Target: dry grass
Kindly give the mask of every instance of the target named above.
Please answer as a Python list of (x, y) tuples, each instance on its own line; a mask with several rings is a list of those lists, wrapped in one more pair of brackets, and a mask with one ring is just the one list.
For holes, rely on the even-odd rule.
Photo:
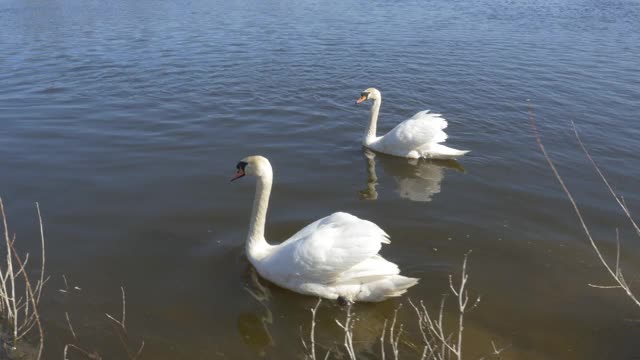
[(476, 307), (480, 301), (479, 295), (469, 304), (470, 297), (466, 288), (468, 279), (467, 266), (468, 254), (466, 254), (463, 262), (460, 283), (455, 286), (451, 274), (449, 277), (449, 284), (451, 293), (456, 296), (458, 315), (457, 327), (450, 331), (446, 330), (443, 318), (446, 296), (442, 298), (439, 312), (437, 317), (431, 315), (422, 302), (418, 306), (409, 300), (410, 304), (414, 309), (418, 318), (420, 330), (424, 345), (421, 359), (436, 360), (455, 359), (462, 360), (464, 321), (465, 314)]
[(40, 229), (42, 253), (39, 278), (34, 285), (30, 278), (26, 267), (29, 260), (29, 253), (22, 256), (17, 252), (15, 244), (16, 238), (15, 234), (10, 234), (7, 218), (2, 200), (0, 197), (0, 210), (4, 232), (4, 241), (6, 256), (6, 261), (0, 264), (0, 315), (11, 331), (11, 338), (14, 346), (19, 341), (32, 333), (32, 330), (36, 329), (38, 338), (38, 350), (36, 360), (41, 358), (44, 345), (44, 334), (38, 310), (43, 287), (46, 281), (44, 277), (45, 267), (45, 249), (44, 230), (39, 205), (36, 203)]
[[(139, 343), (141, 344), (134, 347), (131, 346), (132, 341), (129, 336), (126, 325), (126, 295), (124, 287), (121, 287), (122, 303), (122, 312), (119, 320), (115, 316), (105, 313), (106, 318), (108, 319), (113, 327), (114, 332), (126, 354), (126, 358), (130, 360), (135, 360), (139, 359), (143, 351), (145, 344), (144, 339)], [(87, 350), (86, 347), (79, 344), (79, 340), (74, 329), (68, 313), (65, 313), (68, 326), (74, 340), (74, 342), (66, 344), (64, 348), (63, 357), (64, 360), (68, 360), (69, 353), (72, 351), (79, 353), (89, 359), (98, 360), (104, 359), (97, 350)]]
[[(462, 271), (459, 283), (455, 283), (452, 276), (449, 277), (449, 287), (451, 294), (457, 299), (457, 321), (447, 326), (444, 320), (445, 305), (447, 296), (443, 296), (438, 312), (434, 314), (428, 310), (421, 300), (418, 305), (409, 300), (410, 304), (415, 311), (422, 342), (422, 350), (416, 354), (412, 354), (411, 357), (423, 360), (444, 360), (455, 359), (459, 360), (463, 358), (463, 339), (465, 314), (472, 310), (479, 304), (480, 297), (470, 298), (467, 288), (468, 277), (467, 268), (468, 253), (466, 254), (462, 266)], [(400, 349), (399, 345), (404, 332), (404, 325), (398, 321), (398, 311), (402, 308), (401, 304), (395, 309), (392, 321), (385, 320), (380, 337), (380, 359), (385, 360), (389, 356), (396, 360), (400, 359)], [(355, 316), (351, 304), (346, 309), (345, 318), (342, 322), (335, 320), (339, 327), (343, 330), (344, 337), (342, 346), (350, 360), (357, 360), (357, 355), (353, 344)], [(312, 316), (310, 328), (309, 345), (303, 339), (302, 343), (309, 360), (317, 360), (316, 347), (317, 343), (315, 338), (316, 314), (322, 301), (320, 298), (311, 312)], [(492, 344), (494, 349), (493, 355), (499, 355), (502, 350), (496, 348), (495, 344)], [(326, 352), (324, 359), (329, 359), (330, 351)]]
[[(44, 332), (40, 317), (39, 308), (43, 287), (46, 282), (45, 275), (45, 245), (44, 228), (39, 205), (36, 203), (41, 241), (41, 262), (39, 266), (39, 278), (34, 281), (30, 278), (27, 266), (30, 258), (28, 253), (21, 257), (16, 248), (16, 236), (9, 231), (8, 222), (2, 198), (0, 198), (0, 215), (2, 219), (5, 257), (4, 261), (0, 261), (0, 315), (1, 319), (7, 327), (13, 347), (20, 341), (35, 334), (37, 338), (38, 347), (33, 359), (38, 360), (42, 358), (44, 343)], [(122, 312), (119, 319), (112, 315), (105, 314), (107, 319), (111, 324), (129, 360), (138, 360), (144, 348), (144, 340), (138, 346), (130, 346), (132, 342), (129, 338), (126, 325), (126, 297), (124, 288), (121, 288), (122, 302)], [(88, 351), (79, 345), (77, 334), (73, 326), (69, 313), (65, 313), (65, 317), (74, 342), (65, 346), (63, 355), (66, 360), (70, 352), (74, 351), (89, 359), (103, 359), (96, 351)], [(69, 292), (69, 287), (66, 277), (63, 277), (66, 289), (60, 291), (64, 293)], [(79, 291), (80, 287), (73, 287)]]

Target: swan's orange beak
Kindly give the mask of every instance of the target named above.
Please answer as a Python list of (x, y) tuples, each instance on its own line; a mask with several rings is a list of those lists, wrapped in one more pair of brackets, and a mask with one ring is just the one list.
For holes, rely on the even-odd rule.
[(367, 96), (362, 96), (358, 99), (357, 99), (355, 103), (358, 104), (359, 104), (365, 101), (366, 99), (367, 101)]
[(238, 179), (246, 175), (242, 169), (238, 169), (236, 173), (232, 178), (230, 181), (233, 181)]

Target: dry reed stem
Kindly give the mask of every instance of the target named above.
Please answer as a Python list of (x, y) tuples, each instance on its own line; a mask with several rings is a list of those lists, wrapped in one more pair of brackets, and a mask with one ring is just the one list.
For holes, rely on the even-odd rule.
[[(7, 316), (9, 321), (12, 322), (12, 332), (14, 341), (18, 337), (17, 332), (19, 325), (18, 314), (15, 293), (15, 277), (13, 271), (13, 266), (11, 250), (12, 246), (11, 245), (12, 241), (9, 235), (8, 227), (4, 205), (0, 198), (0, 209), (2, 213), (3, 220), (6, 250), (7, 251), (6, 258), (6, 265), (5, 276), (3, 276), (2, 289), (2, 296), (6, 305)], [(9, 281), (9, 285), (7, 287), (7, 281)]]
[(355, 350), (353, 346), (353, 330), (354, 322), (352, 318), (352, 314), (351, 310), (353, 305), (350, 302), (347, 307), (347, 313), (344, 324), (340, 323), (336, 318), (335, 321), (344, 331), (344, 341), (343, 345), (347, 351), (350, 360), (356, 360)]
[(403, 326), (401, 323), (399, 329), (397, 336), (394, 337), (394, 333), (397, 319), (398, 310), (402, 307), (401, 303), (394, 311), (394, 316), (390, 327), (389, 342), (391, 346), (394, 357), (395, 360), (398, 360), (398, 345), (400, 337), (403, 331)]
[[(40, 320), (39, 314), (37, 310), (37, 306), (38, 304), (34, 292), (27, 274), (23, 271), (23, 276), (28, 295), (25, 301), (31, 303), (33, 307), (33, 312), (27, 312), (28, 315), (25, 316), (25, 321), (19, 329), (27, 329), (22, 331), (16, 341), (28, 333), (34, 325), (37, 325), (40, 334), (39, 345), (38, 359), (40, 359), (44, 344), (44, 332)], [(11, 250), (17, 262), (21, 269), (24, 269), (24, 266), (14, 247), (12, 242), (12, 249)]]
[(109, 314), (104, 314), (111, 320), (120, 327), (117, 329), (113, 323), (114, 329), (121, 343), (127, 354), (128, 358), (132, 360), (136, 360), (141, 354), (144, 348), (145, 344), (144, 340), (141, 341), (141, 344), (136, 353), (132, 353), (129, 347), (128, 342), (128, 335), (126, 327), (126, 302), (125, 289), (121, 285), (122, 301), (122, 319), (118, 320)]
[(77, 337), (72, 325), (68, 312), (65, 312), (65, 316), (70, 330), (75, 341), (76, 340), (77, 342)]
[(418, 318), (418, 324), (424, 344), (421, 359), (432, 359), (441, 360), (453, 358), (460, 360), (463, 358), (463, 342), (464, 322), (465, 314), (475, 308), (479, 303), (481, 297), (477, 297), (474, 302), (470, 305), (467, 287), (468, 277), (467, 270), (468, 252), (464, 257), (459, 285), (454, 285), (452, 276), (449, 276), (449, 286), (450, 290), (457, 298), (457, 308), (458, 312), (457, 327), (453, 332), (449, 333), (445, 330), (444, 319), (444, 308), (446, 301), (446, 295), (444, 295), (441, 301), (437, 318), (431, 315), (421, 300), (419, 307), (409, 299), (409, 303), (413, 308)]
[(114, 317), (107, 313), (106, 316), (113, 321), (119, 325), (126, 334), (126, 326), (125, 322), (126, 318), (126, 300), (124, 287), (121, 286), (122, 300), (122, 320), (120, 321), (114, 318)]
[(45, 242), (44, 231), (41, 213), (39, 204), (40, 203), (36, 202), (36, 206), (38, 215), (39, 224), (41, 239), (41, 246), (42, 262), (41, 266), (40, 279), (39, 283), (37, 287), (37, 297), (36, 299), (39, 303), (41, 296), (42, 291), (45, 281), (44, 276), (45, 262), (46, 258), (45, 253)]
[[(476, 297), (471, 303), (467, 288), (468, 280), (467, 265), (469, 252), (464, 255), (459, 285), (454, 284), (453, 277), (449, 277), (449, 289), (457, 298), (457, 305), (458, 317), (452, 333), (445, 329), (444, 318), (444, 309), (447, 296), (442, 297), (436, 318), (428, 311), (422, 301), (417, 305), (409, 298), (409, 303), (415, 311), (418, 319), (418, 325), (424, 345), (421, 354), (420, 360), (435, 360), (462, 359), (463, 338), (465, 314), (475, 308), (479, 304), (480, 296)], [(394, 311), (394, 315), (391, 321), (385, 318), (380, 338), (380, 355), (382, 360), (386, 360), (385, 343), (388, 342), (395, 360), (399, 360), (399, 343), (404, 330), (403, 324), (399, 324), (397, 315), (403, 304), (400, 304)], [(354, 316), (351, 303), (347, 309), (345, 322), (335, 321), (344, 333), (343, 345), (346, 350), (350, 360), (356, 360), (356, 354), (353, 343)], [(320, 298), (314, 308), (310, 309), (312, 314), (310, 336), (310, 348), (301, 336), (302, 345), (312, 360), (316, 359), (315, 345), (315, 331), (317, 311), (322, 300)], [(493, 351), (492, 355), (499, 355), (504, 349), (497, 349), (492, 341)], [(326, 352), (325, 359), (329, 357), (329, 351)]]
[(324, 360), (327, 360), (328, 359), (331, 352), (330, 349), (328, 349), (325, 355)]
[(310, 310), (312, 314), (312, 319), (310, 333), (310, 349), (308, 349), (306, 344), (301, 336), (302, 343), (304, 347), (310, 354), (312, 360), (316, 360), (315, 341), (316, 314), (319, 307), (323, 299), (319, 298), (314, 308), (311, 308)]
[(385, 351), (384, 342), (386, 329), (388, 321), (386, 318), (384, 321), (383, 328), (380, 339), (381, 345), (381, 359), (384, 360), (385, 360)]
[[(621, 288), (636, 305), (640, 308), (640, 301), (631, 290), (623, 275), (617, 259), (615, 269), (606, 261), (597, 244), (593, 238), (578, 206), (572, 195), (547, 152), (542, 142), (541, 137), (537, 129), (535, 119), (531, 105), (529, 103), (529, 117), (536, 141), (555, 177), (560, 184), (564, 192), (567, 196), (591, 245), (600, 261), (607, 271), (617, 284), (614, 288)], [(640, 236), (640, 229), (629, 213), (628, 209), (620, 197), (615, 193), (582, 142), (574, 125), (574, 131), (581, 147), (604, 182), (612, 195)]]
[(66, 344), (64, 348), (63, 354), (63, 358), (64, 360), (68, 360), (68, 351), (69, 349), (73, 349), (81, 353), (86, 356), (90, 359), (95, 360), (100, 360), (103, 358), (95, 351), (91, 353), (73, 344)]
[(574, 122), (571, 121), (575, 136), (581, 148), (604, 183), (615, 200), (623, 211), (640, 238), (640, 227), (633, 218), (630, 213), (622, 197), (616, 194), (612, 187), (590, 154), (586, 147), (583, 143), (580, 137)]
[[(131, 360), (135, 360), (140, 357), (146, 343), (142, 340), (140, 345), (137, 349), (131, 349), (129, 345), (130, 341), (126, 325), (126, 295), (124, 287), (121, 286), (122, 302), (122, 317), (120, 320), (107, 313), (105, 314), (108, 319), (112, 321), (108, 322), (113, 326), (114, 331), (127, 355), (127, 358)], [(63, 355), (65, 360), (67, 360), (67, 355), (70, 349), (76, 350), (91, 359), (102, 359), (101, 355), (96, 351), (90, 352), (75, 344), (69, 343), (65, 345)], [(65, 312), (65, 314), (69, 328), (75, 342), (77, 342), (78, 338), (75, 332), (70, 319), (69, 314)], [(68, 283), (65, 276), (63, 278), (66, 286), (68, 289)]]
[[(38, 306), (43, 286), (46, 281), (44, 277), (45, 267), (45, 251), (44, 228), (38, 202), (36, 205), (40, 229), (42, 258), (40, 280), (33, 286), (29, 278), (26, 267), (30, 255), (26, 254), (23, 261), (15, 247), (15, 234), (10, 238), (6, 213), (2, 199), (0, 197), (0, 211), (4, 228), (4, 237), (6, 249), (6, 263), (0, 265), (0, 312), (9, 325), (14, 344), (31, 332), (34, 327), (38, 328), (39, 336), (38, 352), (36, 359), (41, 359), (44, 343), (44, 333), (38, 311)], [(24, 287), (24, 297), (18, 298), (16, 294), (19, 287)], [(24, 281), (18, 284), (15, 279), (20, 276)], [(19, 317), (21, 312), (25, 318)]]

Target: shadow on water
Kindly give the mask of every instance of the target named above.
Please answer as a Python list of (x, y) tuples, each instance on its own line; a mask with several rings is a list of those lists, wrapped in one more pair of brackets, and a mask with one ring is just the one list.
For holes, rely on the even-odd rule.
[(376, 200), (379, 194), (377, 190), (378, 180), (376, 169), (376, 163), (381, 162), (384, 173), (393, 177), (397, 185), (395, 191), (402, 198), (419, 202), (430, 202), (436, 194), (440, 193), (441, 189), (441, 183), (444, 178), (446, 169), (454, 169), (460, 172), (464, 173), (465, 171), (461, 164), (455, 160), (406, 159), (383, 154), (376, 153), (368, 149), (364, 149), (363, 153), (367, 166), (367, 185), (366, 189), (360, 191), (360, 198), (367, 200)]

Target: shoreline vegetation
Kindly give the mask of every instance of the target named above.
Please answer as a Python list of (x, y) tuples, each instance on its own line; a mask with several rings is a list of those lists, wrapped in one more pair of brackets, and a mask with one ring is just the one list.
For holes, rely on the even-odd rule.
[[(16, 235), (10, 232), (3, 202), (0, 196), (0, 213), (2, 217), (4, 244), (3, 257), (0, 261), (0, 316), (2, 326), (0, 330), (0, 359), (41, 359), (45, 343), (45, 333), (39, 311), (43, 288), (49, 279), (45, 275), (46, 258), (44, 228), (39, 203), (36, 207), (40, 230), (41, 254), (37, 268), (28, 252), (21, 256), (16, 247)], [(470, 296), (467, 287), (468, 278), (467, 263), (469, 253), (465, 254), (459, 280), (449, 276), (449, 292), (455, 303), (455, 315), (453, 320), (445, 316), (447, 295), (444, 295), (437, 310), (428, 310), (422, 301), (407, 300), (417, 319), (417, 327), (422, 344), (414, 344), (410, 358), (425, 360), (463, 359), (465, 314), (474, 309), (480, 303), (480, 296)], [(640, 309), (640, 294), (633, 290), (625, 278), (622, 265), (619, 232), (616, 227), (616, 253), (612, 256), (603, 254), (602, 247), (593, 237), (576, 201), (546, 150), (536, 124), (533, 108), (529, 105), (529, 121), (536, 141), (551, 170), (571, 204), (588, 241), (600, 263), (613, 281), (612, 285), (586, 284), (594, 288), (620, 290)], [(353, 360), (358, 357), (354, 344), (354, 324), (358, 319), (350, 304), (346, 307), (344, 320), (333, 319), (343, 332), (343, 339), (328, 346), (316, 342), (316, 315), (322, 303), (322, 299), (318, 299), (315, 307), (311, 308), (311, 318), (306, 330), (307, 336), (302, 335), (302, 326), (300, 342), (308, 360), (329, 359), (336, 356)], [(401, 353), (399, 344), (404, 332), (404, 325), (398, 321), (397, 316), (402, 304), (396, 308), (392, 319), (386, 319), (379, 339), (379, 355), (381, 359), (399, 359), (409, 354)], [(122, 314), (118, 317), (105, 313), (128, 359), (135, 360), (142, 356), (145, 344), (143, 340), (133, 346), (126, 329), (126, 290), (121, 286)], [(640, 227), (631, 214), (623, 197), (614, 190), (583, 142), (575, 125), (571, 122), (575, 137), (581, 149), (634, 230), (640, 240)], [(69, 315), (66, 311), (65, 318), (74, 342), (65, 345), (61, 358), (66, 360), (74, 352), (88, 359), (103, 359), (97, 350), (88, 350), (80, 344)], [(492, 352), (483, 358), (500, 358), (505, 348), (500, 348), (492, 341)]]
[[(467, 272), (468, 252), (464, 257), (459, 282), (454, 281), (453, 275), (449, 275), (449, 294), (443, 294), (437, 312), (428, 310), (423, 301), (415, 302), (408, 298), (408, 302), (415, 313), (417, 320), (421, 344), (412, 344), (413, 352), (410, 357), (422, 360), (445, 360), (452, 359), (463, 360), (463, 340), (465, 315), (477, 307), (481, 299), (480, 295), (470, 297), (467, 283), (469, 276)], [(357, 315), (352, 310), (351, 303), (346, 308), (345, 320), (341, 321), (334, 319), (335, 323), (343, 330), (344, 336), (341, 346), (337, 342), (329, 347), (318, 344), (316, 340), (316, 314), (323, 300), (319, 298), (316, 304), (311, 310), (311, 320), (307, 342), (301, 335), (301, 342), (309, 360), (330, 359), (333, 352), (340, 355), (336, 358), (354, 360), (358, 358), (353, 342), (354, 336), (354, 325), (357, 320)], [(379, 353), (375, 354), (383, 360), (387, 358), (397, 360), (403, 358), (400, 354), (400, 343), (405, 327), (403, 323), (398, 322), (398, 311), (402, 309), (402, 302), (394, 311), (394, 315), (391, 320), (385, 319), (379, 339)], [(445, 307), (449, 296), (453, 297), (455, 312), (454, 319), (448, 320), (445, 316)], [(492, 352), (480, 359), (499, 358), (505, 348), (500, 348), (492, 341)], [(320, 353), (317, 348), (323, 348), (324, 356)]]
[(2, 337), (2, 350), (8, 358), (23, 358), (27, 353), (31, 352), (23, 340), (32, 336), (36, 336), (37, 348), (34, 359), (41, 359), (44, 346), (44, 332), (39, 313), (38, 306), (41, 298), (43, 286), (48, 279), (44, 279), (45, 269), (45, 246), (44, 229), (39, 204), (35, 203), (39, 221), (41, 241), (41, 255), (40, 276), (35, 283), (30, 277), (27, 267), (30, 258), (28, 253), (22, 256), (18, 252), (16, 248), (16, 235), (9, 232), (8, 223), (3, 201), (0, 196), (0, 211), (2, 218), (4, 241), (4, 261), (0, 262), (0, 315), (2, 319), (3, 330)]
[[(0, 215), (2, 219), (4, 242), (4, 259), (0, 261), (0, 359), (19, 360), (42, 360), (45, 341), (45, 332), (40, 318), (39, 307), (43, 288), (49, 279), (45, 274), (46, 256), (44, 230), (39, 204), (36, 203), (37, 212), (40, 230), (41, 246), (41, 262), (39, 268), (39, 278), (34, 282), (30, 274), (30, 270), (27, 266), (31, 257), (29, 253), (22, 255), (17, 251), (16, 242), (17, 236), (9, 231), (8, 221), (2, 198), (0, 196)], [(119, 319), (115, 316), (105, 313), (122, 348), (128, 360), (137, 360), (142, 354), (145, 344), (144, 339), (137, 345), (131, 345), (133, 341), (129, 337), (126, 325), (126, 295), (124, 287), (121, 287), (122, 303), (122, 313)], [(87, 350), (86, 346), (80, 344), (72, 323), (69, 313), (65, 311), (65, 316), (73, 341), (65, 345), (63, 350), (62, 359), (70, 359), (69, 354), (75, 352), (80, 354), (86, 359), (103, 359), (97, 350)], [(70, 289), (63, 274), (66, 289), (60, 289), (61, 292), (66, 292)]]

